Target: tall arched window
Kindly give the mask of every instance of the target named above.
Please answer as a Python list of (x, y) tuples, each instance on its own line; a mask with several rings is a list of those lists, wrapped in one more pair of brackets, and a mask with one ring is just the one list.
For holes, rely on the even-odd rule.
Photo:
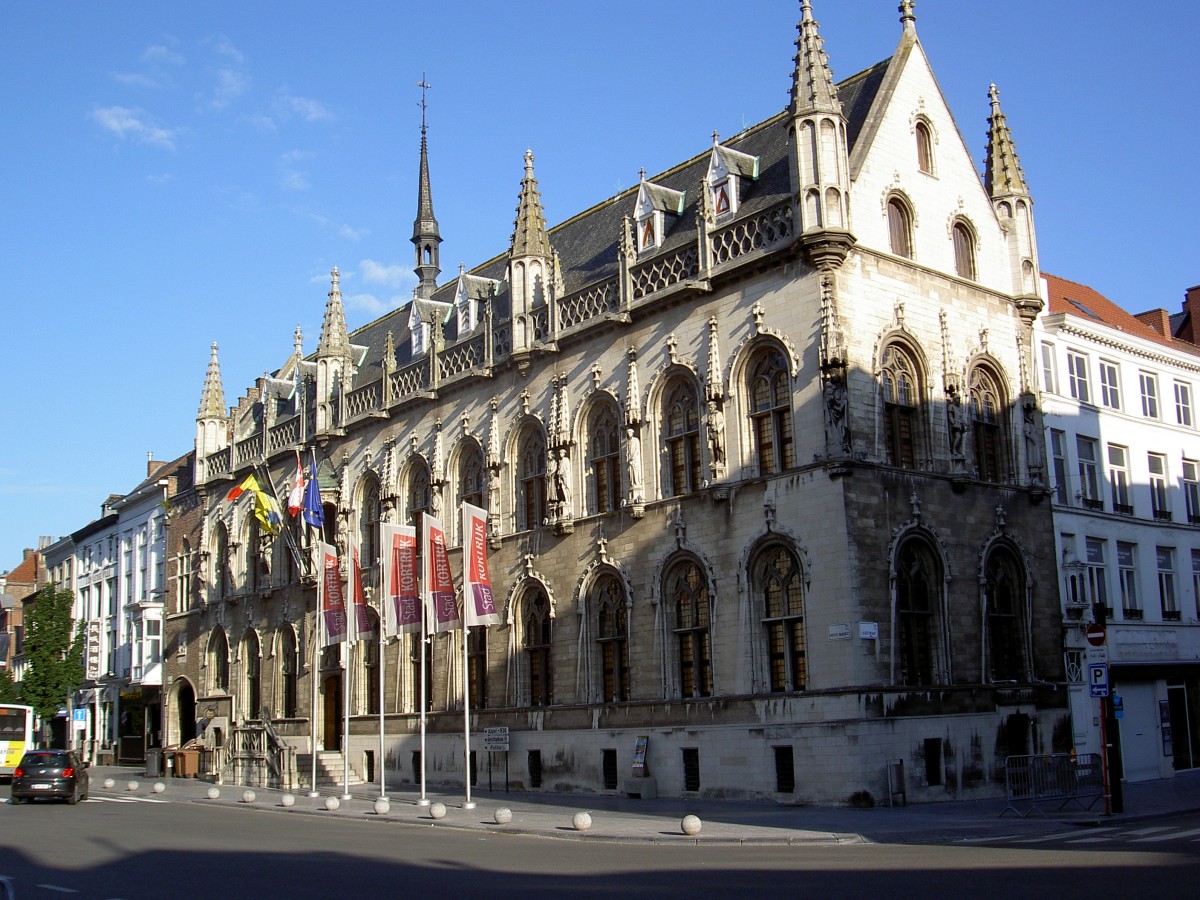
[(257, 591), (260, 587), (260, 576), (262, 572), (260, 546), (260, 526), (258, 520), (253, 516), (248, 516), (244, 533), (244, 546), (240, 555), (244, 563), (243, 578), (242, 582), (244, 591), (251, 592)]
[(410, 467), (407, 480), (408, 486), (407, 493), (409, 524), (417, 525), (417, 513), (429, 510), (432, 504), (432, 490), (430, 473), (428, 466), (422, 458), (413, 461)]
[(750, 413), (756, 452), (760, 475), (770, 475), (794, 466), (794, 456), (789, 368), (785, 356), (776, 348), (768, 348), (756, 354), (749, 371), (751, 407)]
[(210, 688), (213, 693), (228, 693), (229, 687), (229, 648), (227, 639), (223, 629), (217, 628), (210, 637), (208, 659)]
[(767, 549), (758, 556), (752, 567), (754, 589), (761, 598), (767, 650), (770, 689), (774, 692), (805, 690), (807, 678), (804, 608), (804, 588), (801, 568), (793, 554), (783, 547), (775, 546)]
[(976, 280), (975, 236), (969, 226), (964, 221), (956, 221), (953, 226), (952, 231), (956, 274), (964, 279)]
[(378, 530), (380, 515), (380, 484), (374, 476), (367, 476), (360, 486), (358, 517), (358, 536), (360, 565), (366, 570), (377, 565), (379, 553)]
[(241, 651), (245, 682), (244, 708), (247, 720), (259, 720), (262, 716), (261, 663), (260, 643), (255, 632), (249, 630), (243, 639)]
[(989, 556), (985, 571), (986, 617), (989, 675), (993, 681), (1023, 681), (1027, 675), (1024, 650), (1024, 585), (1023, 568), (1010, 548), (1001, 546), (994, 550)]
[(625, 592), (617, 578), (611, 575), (604, 575), (596, 581), (592, 589), (590, 602), (596, 610), (597, 634), (601, 696), (604, 703), (630, 700), (630, 682)]
[(590, 513), (606, 513), (616, 511), (619, 507), (620, 483), (620, 443), (617, 410), (612, 402), (602, 402), (593, 408), (587, 419), (587, 434), (590, 477), (591, 484), (587, 499)]
[(458, 492), (461, 501), (485, 509), (485, 494), (486, 478), (483, 454), (479, 446), (472, 441), (463, 444), (458, 463)]
[(212, 554), (211, 590), (214, 599), (220, 599), (229, 596), (232, 591), (232, 575), (229, 556), (229, 547), (228, 532), (223, 522), (216, 527), (213, 539)]
[(522, 619), (523, 631), (523, 644), (528, 666), (528, 697), (530, 706), (546, 706), (552, 702), (552, 662), (551, 653), (552, 623), (547, 595), (542, 589), (536, 587), (525, 596)]
[(298, 714), (298, 683), (299, 663), (297, 643), (295, 633), (290, 625), (285, 625), (280, 629), (278, 644), (279, 669), (281, 684), (282, 717), (287, 718), (295, 718)]
[(1000, 481), (1004, 479), (1004, 453), (1005, 443), (1002, 412), (1003, 402), (998, 381), (990, 371), (977, 365), (972, 371), (969, 380), (970, 410), (972, 422), (976, 466), (979, 479), (990, 481)]
[(175, 612), (182, 612), (191, 608), (193, 604), (193, 567), (194, 563), (190, 543), (187, 538), (183, 538), (177, 562), (177, 592), (175, 608)]
[(364, 713), (368, 715), (377, 715), (380, 711), (380, 627), (378, 614), (372, 609), (367, 609), (370, 622), (370, 635), (363, 641), (359, 642), (362, 648), (362, 690)]
[(911, 355), (897, 344), (891, 344), (883, 352), (881, 370), (885, 425), (885, 439), (889, 464), (906, 468), (915, 468), (918, 425), (917, 413), (920, 384), (918, 369)]
[(920, 171), (929, 174), (934, 174), (933, 144), (930, 129), (926, 123), (918, 121), (914, 128), (916, 142), (917, 158)]
[(488, 630), (486, 626), (472, 626), (468, 631), (467, 664), (470, 689), (470, 704), (472, 710), (484, 709), (487, 705), (487, 652)]
[(664, 399), (663, 419), (668, 471), (668, 489), (673, 497), (699, 490), (701, 484), (700, 435), (699, 426), (700, 422), (697, 387), (691, 379), (679, 377), (668, 386)]
[(527, 530), (538, 527), (548, 518), (545, 481), (546, 449), (545, 440), (541, 429), (536, 426), (527, 426), (518, 442), (518, 475), (516, 512), (517, 516), (517, 530)]
[(900, 199), (893, 197), (887, 201), (887, 214), (889, 233), (889, 243), (892, 254), (912, 259), (912, 246), (911, 215), (907, 207)]
[(664, 593), (675, 614), (675, 631), (677, 646), (681, 696), (685, 698), (710, 696), (713, 692), (713, 681), (710, 628), (709, 591), (707, 581), (695, 561), (687, 560), (672, 567), (666, 575)]
[(940, 670), (942, 565), (937, 555), (925, 541), (911, 537), (899, 549), (896, 560), (896, 611), (897, 645), (895, 650), (899, 683), (909, 686), (921, 686), (939, 683), (943, 678)]

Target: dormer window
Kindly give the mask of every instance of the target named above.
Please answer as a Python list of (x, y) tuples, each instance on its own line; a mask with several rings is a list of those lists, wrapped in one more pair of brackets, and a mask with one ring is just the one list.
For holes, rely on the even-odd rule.
[(409, 324), (410, 328), (410, 338), (411, 352), (414, 357), (423, 353), (428, 349), (430, 333), (430, 325), (421, 315), (421, 301), (414, 299), (411, 307)]
[(743, 153), (718, 144), (714, 142), (708, 172), (706, 177), (711, 191), (711, 203), (714, 214), (718, 219), (736, 212), (742, 198), (750, 183), (758, 179), (759, 171), (759, 157)]
[(685, 200), (685, 193), (646, 181), (643, 172), (638, 193), (635, 211), (637, 242), (639, 253), (654, 249), (660, 246), (665, 238), (672, 222), (682, 214)]
[(495, 294), (499, 283), (493, 279), (479, 277), (465, 273), (464, 267), (460, 266), (460, 272), (456, 289), (454, 305), (457, 318), (458, 333), (460, 337), (473, 331), (480, 323), (483, 313), (483, 304)]

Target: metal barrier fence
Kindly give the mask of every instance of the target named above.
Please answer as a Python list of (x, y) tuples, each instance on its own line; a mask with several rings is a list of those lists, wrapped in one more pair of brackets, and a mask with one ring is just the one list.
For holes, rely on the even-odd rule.
[[(1038, 802), (1058, 802), (1059, 811), (1072, 802), (1089, 811), (1104, 795), (1104, 784), (1100, 756), (1096, 754), (1050, 754), (1044, 755), (1010, 756), (1006, 758), (1005, 769), (1006, 791), (1008, 804), (1001, 817), (1010, 811), (1023, 818), (1038, 810)], [(1017, 803), (1028, 804), (1024, 812), (1017, 808)]]

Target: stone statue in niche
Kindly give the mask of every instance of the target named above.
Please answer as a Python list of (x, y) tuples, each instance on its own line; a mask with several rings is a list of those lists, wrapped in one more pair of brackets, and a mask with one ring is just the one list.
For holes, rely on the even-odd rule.
[(961, 398), (958, 392), (954, 392), (949, 395), (949, 401), (947, 407), (948, 426), (950, 439), (950, 450), (952, 459), (961, 462), (964, 458), (964, 449), (965, 433), (967, 428), (966, 417), (966, 412), (963, 407)]
[(642, 478), (640, 440), (634, 427), (628, 427), (626, 431), (625, 452), (625, 466), (629, 492), (628, 499), (629, 504), (638, 506), (644, 503), (644, 492)]
[(725, 438), (725, 422), (723, 412), (717, 401), (711, 399), (708, 404), (708, 436), (711, 465), (714, 473), (723, 468), (726, 461)]
[(851, 449), (851, 438), (847, 419), (848, 407), (848, 399), (846, 387), (842, 375), (832, 374), (826, 380), (823, 389), (823, 394), (829, 425), (829, 434), (831, 449), (848, 454)]

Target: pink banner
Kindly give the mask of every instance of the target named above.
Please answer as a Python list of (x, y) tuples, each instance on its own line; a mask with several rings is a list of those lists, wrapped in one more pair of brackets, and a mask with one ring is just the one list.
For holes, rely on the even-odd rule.
[(383, 524), (381, 528), (385, 562), (384, 591), (387, 613), (386, 632), (389, 637), (405, 633), (420, 633), (422, 625), (422, 613), (417, 574), (416, 527)]
[(488, 566), (487, 511), (474, 505), (463, 503), (462, 508), (462, 518), (464, 554), (464, 607), (466, 626), (481, 626), (500, 624), (500, 615), (495, 603)]
[(425, 563), (425, 593), (429, 620), (432, 626), (431, 632), (436, 633), (452, 630), (458, 626), (460, 619), (449, 562), (443, 525), (440, 520), (427, 515), (423, 517), (423, 544)]
[(341, 582), (336, 546), (321, 543), (319, 547), (321, 558), (320, 572), (321, 576), (321, 609), (324, 628), (323, 646), (344, 642), (347, 638), (347, 617), (345, 599)]

